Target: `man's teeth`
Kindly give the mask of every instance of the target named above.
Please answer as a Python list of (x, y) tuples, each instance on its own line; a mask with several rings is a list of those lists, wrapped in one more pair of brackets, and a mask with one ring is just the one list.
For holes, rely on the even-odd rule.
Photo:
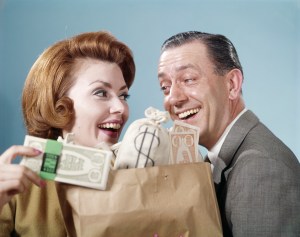
[(105, 124), (102, 124), (97, 127), (101, 128), (110, 129), (108, 128), (112, 129), (120, 129), (121, 127), (121, 125), (116, 123), (109, 123)]
[(198, 109), (192, 109), (179, 114), (178, 115), (179, 118), (181, 119), (193, 114), (195, 114), (201, 110), (197, 108)]

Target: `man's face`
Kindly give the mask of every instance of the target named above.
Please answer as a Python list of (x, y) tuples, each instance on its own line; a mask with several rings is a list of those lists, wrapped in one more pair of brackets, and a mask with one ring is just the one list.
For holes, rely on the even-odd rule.
[(180, 120), (189, 124), (199, 127), (200, 131), (199, 144), (209, 149), (215, 144), (227, 126), (230, 122), (230, 114), (229, 109), (230, 103), (229, 99), (230, 81), (226, 78), (226, 74), (222, 76), (216, 74), (213, 63), (209, 59), (205, 45), (199, 42), (193, 42), (174, 48), (168, 49), (161, 54), (158, 67), (158, 77), (161, 88), (164, 94), (164, 107), (170, 113), (172, 120)]

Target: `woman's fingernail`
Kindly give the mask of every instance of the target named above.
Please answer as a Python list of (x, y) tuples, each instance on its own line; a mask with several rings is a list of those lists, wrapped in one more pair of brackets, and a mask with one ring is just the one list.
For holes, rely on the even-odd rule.
[(34, 148), (35, 153), (38, 155), (42, 153), (43, 152), (39, 150)]
[(40, 180), (40, 187), (42, 188), (46, 186), (46, 181), (42, 180)]

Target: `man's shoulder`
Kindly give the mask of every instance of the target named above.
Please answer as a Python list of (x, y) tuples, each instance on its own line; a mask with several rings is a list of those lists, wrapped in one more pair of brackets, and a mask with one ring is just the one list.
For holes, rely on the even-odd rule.
[[(239, 154), (246, 153), (246, 157), (253, 157), (268, 158), (275, 159), (279, 161), (287, 160), (295, 164), (295, 162), (299, 164), (298, 160), (295, 155), (287, 145), (278, 137), (264, 124), (260, 122), (258, 118), (252, 111), (248, 110), (239, 120), (235, 127), (232, 128), (232, 133), (228, 136), (229, 140), (237, 139), (241, 140), (239, 145), (235, 147), (235, 154)], [(240, 128), (244, 124), (248, 124), (244, 130)]]
[[(253, 167), (257, 167), (259, 169), (270, 169), (270, 164), (281, 169), (285, 168), (296, 171), (299, 170), (299, 161), (291, 150), (275, 135), (262, 123), (259, 120), (253, 112), (248, 111), (241, 116), (228, 135), (223, 145), (226, 145), (221, 148), (221, 155), (227, 160), (227, 164), (230, 164), (231, 168), (239, 161), (239, 166), (243, 166), (250, 162), (250, 163), (254, 162)], [(242, 128), (242, 124), (246, 124), (249, 123), (247, 126)]]

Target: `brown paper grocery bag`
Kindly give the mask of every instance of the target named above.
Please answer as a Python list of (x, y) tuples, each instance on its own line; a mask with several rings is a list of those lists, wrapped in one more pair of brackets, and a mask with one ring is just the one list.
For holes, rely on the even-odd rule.
[(69, 236), (88, 237), (98, 236), (109, 237), (200, 237), (215, 237), (222, 236), (222, 230), (218, 207), (209, 163), (202, 162), (200, 163), (171, 165), (146, 168), (115, 170), (110, 172), (108, 183), (106, 191), (95, 190), (61, 183), (57, 184), (57, 188), (62, 209)]

